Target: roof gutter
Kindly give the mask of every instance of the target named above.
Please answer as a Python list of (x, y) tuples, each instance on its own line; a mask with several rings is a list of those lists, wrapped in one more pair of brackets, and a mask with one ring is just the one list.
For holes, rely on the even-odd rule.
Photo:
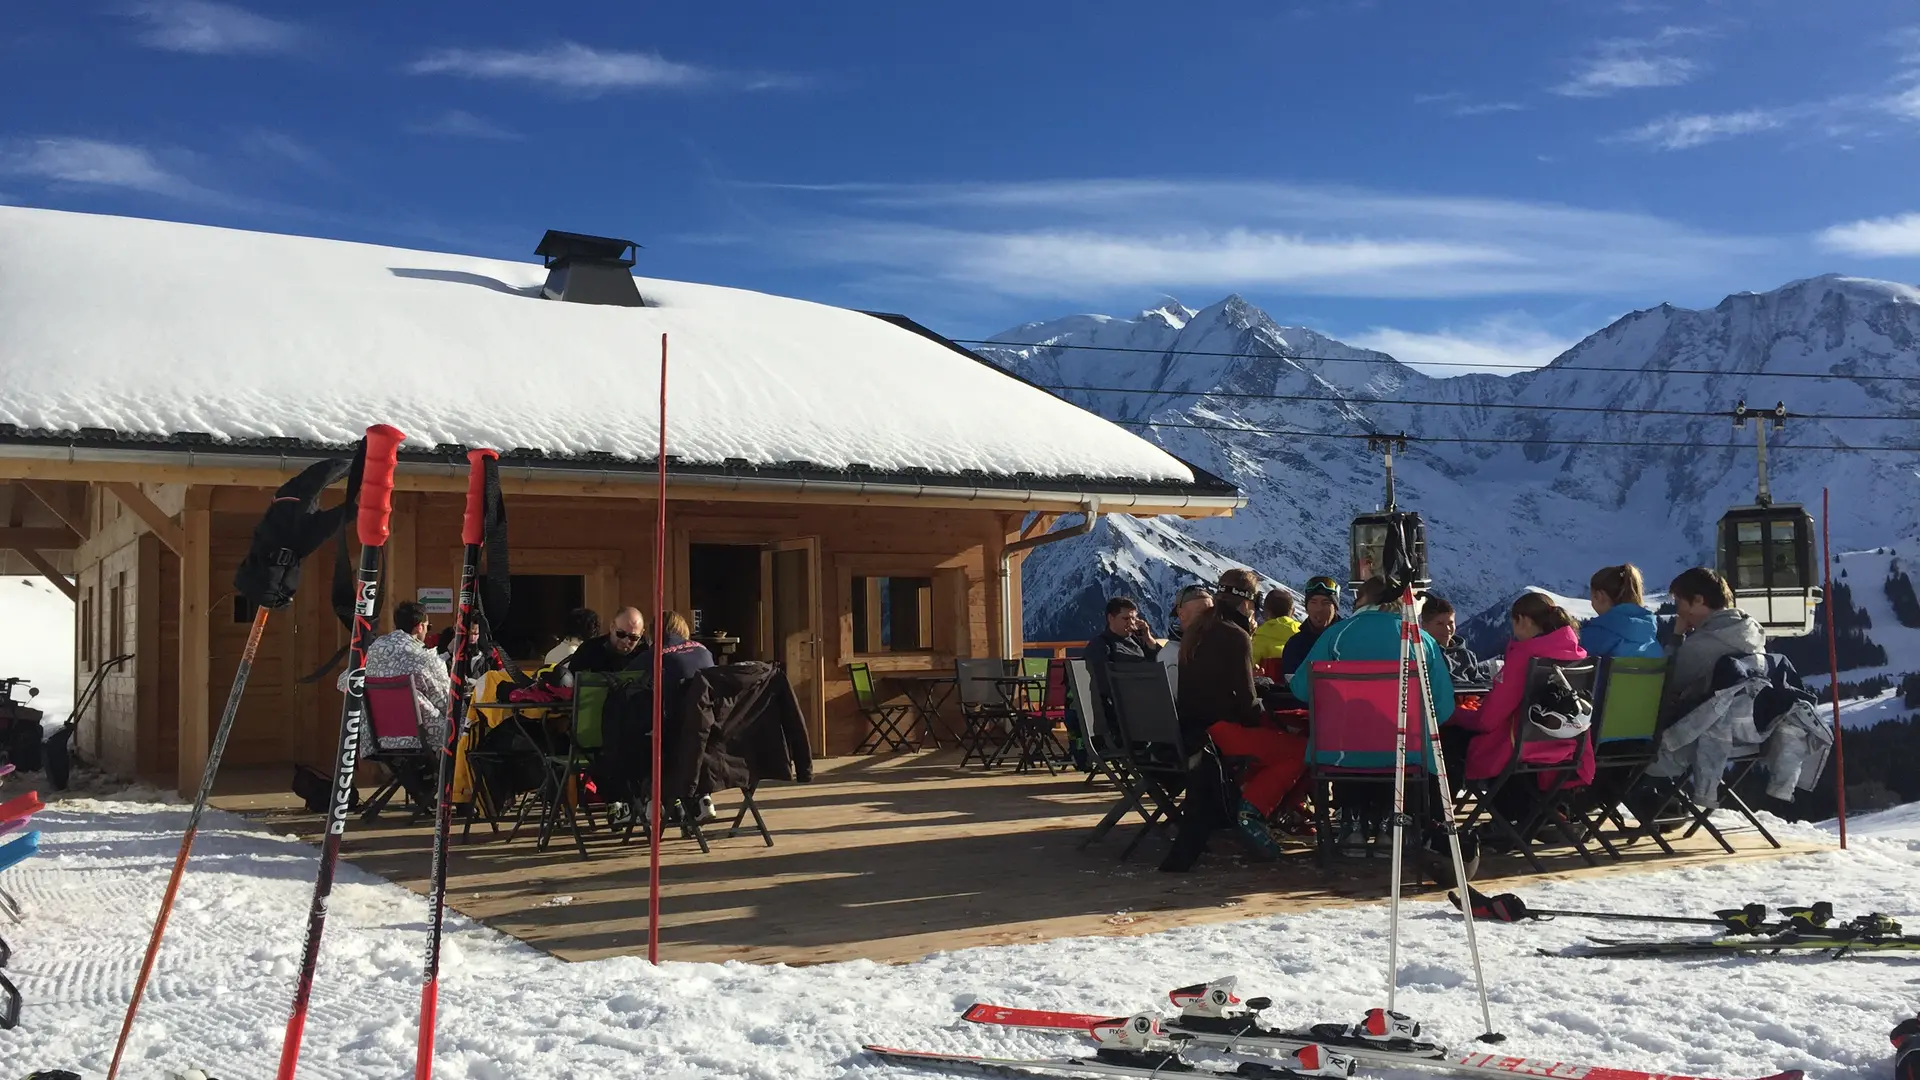
[[(1183, 510), (1237, 510), (1247, 505), (1244, 494), (1209, 495), (1186, 492), (1093, 492), (1069, 488), (1007, 488), (961, 484), (757, 476), (674, 471), (670, 464), (668, 476), (675, 487), (791, 495), (813, 494), (849, 497), (876, 495), (1035, 505), (1089, 505), (1094, 503), (1148, 513), (1177, 513)], [(136, 449), (0, 442), (0, 458), (56, 461), (71, 465), (140, 465), (162, 460), (193, 467), (270, 470), (290, 476), (325, 452), (259, 453), (147, 448)], [(509, 458), (499, 463), (502, 477), (579, 482), (583, 479), (640, 486), (654, 482), (655, 473), (633, 469), (529, 464)], [(400, 475), (449, 477), (464, 486), (466, 467), (451, 460), (430, 462), (401, 459), (397, 470)]]
[(1086, 535), (1095, 527), (1101, 515), (1100, 498), (1088, 498), (1083, 505), (1083, 521), (1068, 528), (1018, 540), (1004, 546), (999, 559), (999, 575), (1002, 651), (1003, 658), (1015, 658), (1016, 633), (1012, 609), (1011, 566), (1014, 556), (1042, 546)]

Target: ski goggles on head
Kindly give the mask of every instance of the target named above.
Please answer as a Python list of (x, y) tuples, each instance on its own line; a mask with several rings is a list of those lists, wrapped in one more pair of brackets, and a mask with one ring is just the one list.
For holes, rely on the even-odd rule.
[(1217, 588), (1217, 595), (1222, 595), (1250, 601), (1258, 601), (1258, 594), (1254, 591), (1240, 588), (1235, 586), (1222, 585)]
[(1323, 575), (1310, 578), (1305, 587), (1305, 595), (1310, 598), (1316, 595), (1326, 595), (1337, 599), (1342, 594), (1342, 585), (1332, 577)]
[(1183, 587), (1177, 594), (1174, 605), (1176, 609), (1189, 602), (1198, 599), (1211, 599), (1214, 593), (1207, 586), (1199, 584), (1194, 584)]

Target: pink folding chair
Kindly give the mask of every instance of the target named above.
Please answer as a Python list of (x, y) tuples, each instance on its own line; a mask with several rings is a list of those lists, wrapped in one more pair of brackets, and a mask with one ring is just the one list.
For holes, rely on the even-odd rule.
[(437, 750), (421, 726), (411, 675), (367, 677), (365, 693), (373, 749), (365, 757), (382, 765), (390, 775), (362, 811), (362, 820), (372, 822), (397, 793), (405, 791), (417, 812), (434, 804), (433, 777), (437, 777)]
[[(1329, 867), (1335, 838), (1331, 815), (1332, 789), (1335, 782), (1393, 783), (1395, 770), (1400, 668), (1399, 661), (1319, 661), (1312, 664), (1310, 719), (1307, 759), (1314, 795), (1321, 866)], [(1410, 802), (1425, 799), (1425, 778), (1434, 772), (1433, 747), (1427, 738), (1424, 699), (1415, 671), (1409, 671), (1406, 764)]]

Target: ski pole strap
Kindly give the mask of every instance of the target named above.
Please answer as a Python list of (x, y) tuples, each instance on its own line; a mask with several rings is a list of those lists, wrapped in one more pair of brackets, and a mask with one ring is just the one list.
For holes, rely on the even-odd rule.
[(497, 455), (490, 451), (473, 451), (473, 455), (486, 454), (482, 467), (482, 510), (481, 521), (486, 569), (482, 582), (483, 608), (493, 618), (506, 619), (510, 608), (511, 592), (511, 575), (507, 531), (507, 516), (500, 484)]

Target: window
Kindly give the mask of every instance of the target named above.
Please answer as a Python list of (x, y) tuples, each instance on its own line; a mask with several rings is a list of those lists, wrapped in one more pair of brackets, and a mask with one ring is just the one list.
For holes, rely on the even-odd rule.
[[(539, 661), (564, 637), (569, 612), (585, 605), (585, 577), (580, 575), (515, 575), (510, 578), (511, 597), (508, 618), (490, 624), (496, 642), (509, 657), (523, 661)], [(435, 627), (451, 625), (450, 617), (438, 615)], [(603, 620), (610, 622), (612, 613), (601, 613)]]
[(851, 601), (855, 654), (926, 652), (933, 649), (933, 583), (930, 577), (886, 577), (854, 576)]
[(110, 591), (108, 619), (109, 623), (108, 644), (104, 650), (108, 658), (125, 653), (125, 611), (124, 607), (125, 589), (125, 572), (116, 573), (115, 582)]
[(81, 657), (83, 664), (91, 666), (93, 658), (94, 630), (94, 590), (89, 586), (84, 592), (81, 608), (81, 624), (80, 633)]

